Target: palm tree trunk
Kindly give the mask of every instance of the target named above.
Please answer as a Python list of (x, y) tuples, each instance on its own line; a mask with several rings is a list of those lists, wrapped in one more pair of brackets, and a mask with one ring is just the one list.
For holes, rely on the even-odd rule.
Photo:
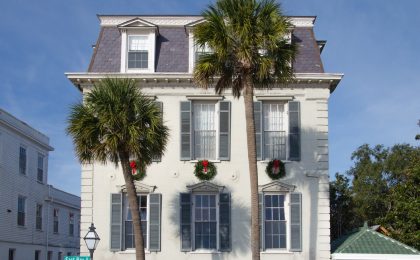
[(144, 244), (144, 240), (141, 226), (139, 208), (139, 204), (136, 191), (133, 180), (129, 163), (129, 156), (123, 153), (120, 153), (120, 159), (123, 171), (126, 187), (129, 204), (130, 209), (132, 217), (134, 233), (135, 244), (136, 256), (136, 260), (145, 260)]
[(252, 260), (260, 260), (260, 241), (259, 218), (259, 212), (258, 208), (259, 204), (258, 187), (258, 176), (257, 167), (256, 148), (255, 129), (254, 120), (253, 97), (253, 85), (252, 80), (250, 75), (246, 75), (244, 78), (244, 97), (245, 109), (246, 127), (247, 137), (248, 155), (249, 169), (251, 197), (251, 242)]

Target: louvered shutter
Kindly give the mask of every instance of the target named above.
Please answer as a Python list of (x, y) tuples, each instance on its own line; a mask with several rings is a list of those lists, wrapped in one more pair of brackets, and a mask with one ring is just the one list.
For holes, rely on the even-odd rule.
[(220, 251), (231, 251), (231, 198), (230, 193), (221, 193), (219, 197), (219, 243), (220, 243), (219, 247)]
[(260, 247), (261, 251), (263, 251), (265, 250), (264, 241), (264, 207), (264, 198), (262, 193), (259, 193), (259, 208), (258, 206), (259, 214), (259, 221), (260, 239)]
[(302, 194), (300, 193), (291, 193), (290, 204), (290, 218), (291, 242), (290, 251), (302, 251), (302, 198)]
[(180, 231), (181, 247), (181, 251), (191, 251), (192, 249), (192, 204), (191, 197), (192, 197), (190, 193), (181, 193), (180, 196)]
[(230, 134), (231, 102), (227, 101), (221, 101), (219, 104), (220, 108), (219, 119), (219, 160), (229, 160), (230, 158)]
[(156, 252), (160, 251), (161, 247), (161, 194), (157, 193), (151, 193), (149, 196), (150, 221), (149, 228), (149, 251)]
[(300, 138), (300, 102), (298, 101), (291, 101), (288, 103), (289, 107), (289, 160), (295, 161), (299, 161), (301, 157)]
[(180, 147), (181, 151), (181, 160), (191, 160), (192, 156), (191, 151), (191, 102), (189, 101), (185, 101), (181, 103), (180, 117), (181, 141)]
[(114, 193), (116, 194), (111, 194), (111, 203), (110, 207), (111, 211), (110, 232), (110, 250), (113, 251), (119, 251), (121, 250), (121, 246), (122, 238), (121, 240), (122, 232), (122, 194), (120, 193)]
[(254, 103), (254, 116), (255, 132), (256, 146), (257, 160), (262, 160), (263, 155), (262, 154), (263, 147), (262, 134), (262, 102), (258, 101)]
[[(159, 108), (160, 113), (161, 117), (161, 121), (163, 122), (163, 102), (159, 101), (155, 101), (156, 106)], [(154, 156), (152, 159), (153, 162), (160, 162), (161, 160), (161, 156)]]

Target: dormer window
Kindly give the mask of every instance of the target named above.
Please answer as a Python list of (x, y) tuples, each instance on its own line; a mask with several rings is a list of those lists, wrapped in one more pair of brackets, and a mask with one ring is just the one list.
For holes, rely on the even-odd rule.
[(148, 59), (149, 55), (148, 48), (148, 36), (130, 35), (128, 38), (128, 69), (147, 69), (148, 67)]
[(159, 32), (157, 26), (149, 22), (139, 18), (135, 18), (117, 26), (121, 32), (121, 73), (153, 73), (155, 66), (155, 52), (156, 38)]

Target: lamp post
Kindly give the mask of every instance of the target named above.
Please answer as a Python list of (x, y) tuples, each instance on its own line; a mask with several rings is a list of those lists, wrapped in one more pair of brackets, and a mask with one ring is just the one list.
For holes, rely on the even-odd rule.
[(93, 259), (93, 254), (98, 244), (100, 239), (98, 235), (95, 230), (97, 228), (95, 228), (93, 223), (91, 223), (91, 225), (87, 234), (85, 235), (84, 240), (88, 249), (89, 249), (90, 255), (91, 260)]

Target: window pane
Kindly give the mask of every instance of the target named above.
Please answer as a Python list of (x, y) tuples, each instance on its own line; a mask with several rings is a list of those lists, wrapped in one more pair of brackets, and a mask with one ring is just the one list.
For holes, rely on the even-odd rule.
[(200, 249), (200, 248), (211, 249), (217, 249), (217, 223), (216, 208), (209, 205), (216, 205), (216, 195), (195, 195), (195, 230), (195, 248)]
[(285, 216), (284, 211), (284, 195), (265, 195), (265, 211), (266, 215), (264, 225), (265, 223), (265, 239), (266, 237), (265, 246), (267, 248), (285, 248), (286, 240), (282, 241), (282, 236), (286, 237), (286, 222), (284, 219)]
[(215, 103), (200, 103), (196, 102), (193, 104), (194, 124), (194, 150), (196, 159), (216, 159), (216, 153), (215, 149), (216, 145), (215, 108)]
[(263, 105), (263, 112), (264, 116), (263, 120), (264, 130), (264, 155), (265, 159), (286, 159), (286, 137), (284, 117), (284, 103), (277, 102), (271, 103), (266, 103), (266, 101)]

